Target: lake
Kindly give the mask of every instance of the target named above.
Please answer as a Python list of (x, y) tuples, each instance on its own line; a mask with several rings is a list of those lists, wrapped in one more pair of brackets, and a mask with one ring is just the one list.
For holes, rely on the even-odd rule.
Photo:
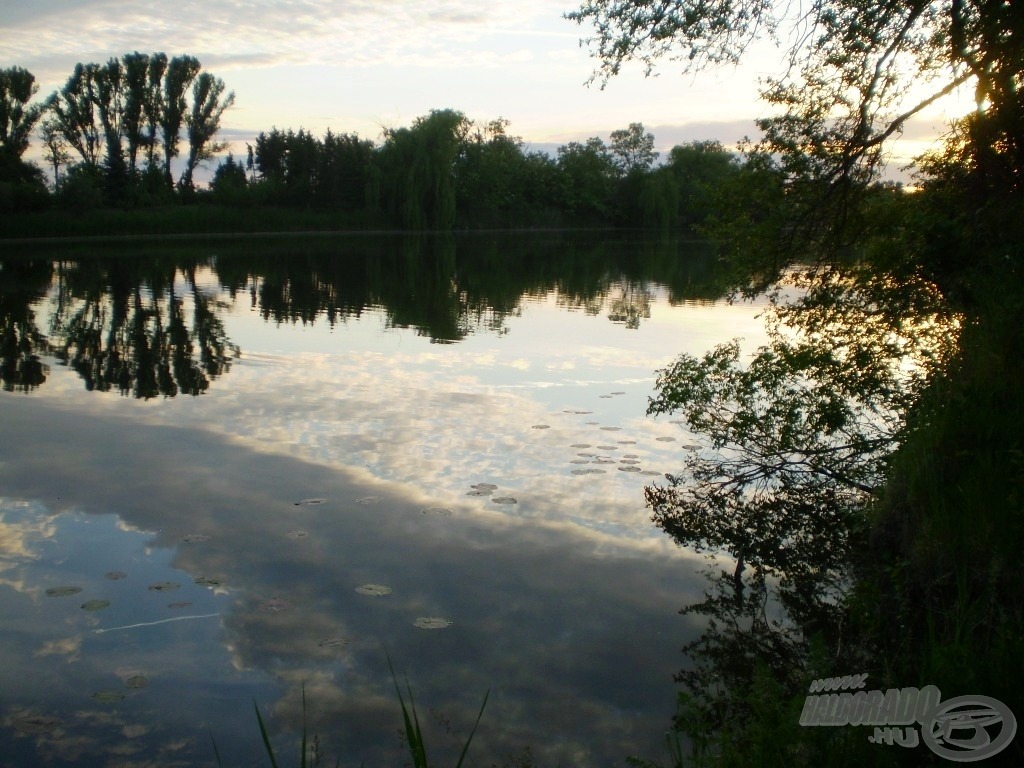
[(281, 762), (295, 765), (304, 721), (327, 764), (389, 766), (408, 761), (390, 657), (408, 705), (411, 690), (432, 761), (454, 764), (484, 700), (489, 697), (468, 756), (471, 765), (618, 766), (631, 754), (661, 761), (687, 643), (701, 632), (700, 618), (678, 613), (706, 590), (704, 558), (680, 548), (651, 523), (642, 491), (680, 467), (682, 455), (700, 445), (675, 418), (645, 416), (657, 372), (682, 352), (697, 354), (736, 336), (751, 349), (763, 339), (759, 303), (725, 303), (713, 259), (702, 244), (611, 232), (408, 236), (356, 235), (228, 238), (6, 246), (0, 261), (0, 333), (3, 337), (0, 430), (0, 766), (216, 765), (214, 744), (225, 765), (267, 765), (253, 702), (257, 703)]

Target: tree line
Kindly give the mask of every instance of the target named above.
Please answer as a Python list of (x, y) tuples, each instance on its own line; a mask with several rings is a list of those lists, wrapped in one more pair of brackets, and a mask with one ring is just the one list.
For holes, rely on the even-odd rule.
[(510, 133), (508, 120), (474, 121), (455, 109), (440, 109), (416, 119), (410, 126), (386, 130), (379, 146), (354, 134), (327, 134), (321, 139), (302, 129), (261, 132), (242, 160), (229, 155), (216, 171), (211, 186), (212, 198), (238, 205), (275, 204), (370, 213), (372, 220), (407, 229), (446, 229), (469, 226), (530, 226), (568, 223), (642, 226), (665, 229), (691, 226), (707, 217), (715, 192), (741, 172), (739, 159), (714, 140), (675, 146), (660, 166), (652, 135), (639, 122), (612, 132), (607, 143), (599, 137), (560, 146), (555, 156), (528, 148), (523, 139)]
[[(611, 133), (607, 142), (597, 136), (559, 146), (554, 155), (529, 149), (523, 139), (510, 133), (508, 119), (474, 121), (456, 109), (436, 109), (403, 127), (385, 129), (379, 142), (329, 130), (321, 138), (302, 128), (261, 131), (239, 159), (230, 153), (217, 165), (209, 188), (197, 188), (195, 169), (228, 148), (217, 136), (222, 116), (236, 97), (194, 57), (134, 52), (101, 64), (78, 64), (64, 86), (39, 103), (31, 101), (38, 90), (33, 74), (19, 66), (0, 70), (0, 212), (55, 207), (83, 211), (101, 208), (142, 208), (184, 201), (246, 207), (272, 206), (342, 212), (352, 222), (409, 229), (447, 229), (472, 226), (623, 225), (665, 229), (688, 228), (706, 219), (716, 194), (742, 173), (744, 163), (715, 140), (675, 146), (659, 165), (653, 137), (638, 121)], [(53, 184), (38, 165), (22, 159), (36, 135)]]
[(0, 204), (17, 209), (40, 207), (46, 203), (45, 175), (37, 165), (22, 159), (37, 126), (44, 160), (52, 171), (55, 191), (67, 201), (86, 207), (98, 205), (137, 205), (168, 200), (173, 194), (193, 191), (195, 168), (226, 148), (216, 138), (222, 115), (235, 101), (222, 80), (205, 70), (193, 55), (168, 56), (164, 53), (145, 54), (136, 51), (101, 63), (78, 63), (64, 85), (40, 102), (31, 102), (38, 90), (33, 73), (18, 66), (0, 70), (0, 183), (7, 188)]

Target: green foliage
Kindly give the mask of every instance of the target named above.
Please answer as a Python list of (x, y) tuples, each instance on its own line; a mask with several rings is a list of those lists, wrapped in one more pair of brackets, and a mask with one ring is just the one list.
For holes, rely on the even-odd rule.
[(618, 170), (611, 152), (600, 138), (592, 137), (584, 143), (572, 142), (559, 148), (557, 162), (562, 184), (561, 194), (566, 208), (570, 215), (594, 222), (608, 221)]
[[(29, 146), (29, 139), (36, 122), (40, 119), (43, 109), (42, 105), (28, 104), (38, 90), (33, 73), (21, 67), (11, 67), (0, 70), (0, 154), (5, 155), (5, 166), (13, 160), (19, 160)], [(0, 168), (6, 174), (0, 177), (0, 181), (10, 181), (7, 168)]]
[(234, 104), (235, 97), (234, 92), (224, 93), (226, 87), (223, 81), (207, 72), (202, 72), (196, 78), (193, 85), (191, 110), (186, 118), (186, 126), (189, 143), (189, 152), (181, 182), (182, 186), (189, 189), (193, 187), (193, 174), (196, 167), (200, 162), (211, 159), (226, 148), (226, 144), (212, 141), (220, 128), (220, 123), (223, 113)]
[[(1020, 381), (1022, 301), (1020, 197), (1024, 184), (1024, 104), (1019, 95), (1024, 72), (1020, 10), (1002, 2), (892, 3), (835, 0), (802, 7), (758, 1), (689, 4), (627, 0), (588, 0), (569, 18), (594, 25), (599, 78), (606, 80), (633, 58), (650, 70), (660, 57), (681, 59), (688, 70), (737, 59), (753, 39), (788, 27), (795, 33), (780, 76), (766, 81), (763, 94), (775, 115), (758, 122), (765, 139), (751, 148), (704, 230), (717, 238), (736, 271), (736, 286), (751, 293), (773, 285), (795, 264), (817, 264), (773, 313), (769, 344), (741, 367), (736, 345), (721, 346), (701, 359), (686, 356), (662, 373), (652, 413), (679, 411), (704, 443), (670, 487), (647, 490), (656, 521), (686, 546), (730, 552), (737, 568), (722, 575), (705, 601), (687, 609), (710, 618), (709, 632), (687, 649), (697, 666), (680, 677), (695, 696), (713, 765), (764, 764), (780, 759), (822, 762), (807, 736), (798, 755), (760, 740), (787, 725), (759, 706), (750, 659), (762, 659), (771, 683), (792, 686), (792, 672), (772, 666), (781, 657), (806, 670), (815, 663), (801, 637), (817, 636), (838, 664), (871, 658), (887, 684), (936, 683), (945, 691), (984, 690), (1019, 711), (1022, 697), (1006, 681), (1021, 679), (1022, 602), (1010, 562), (1021, 547), (1021, 398), (1010, 394)], [(876, 182), (889, 140), (936, 99), (967, 83), (975, 87), (978, 109), (954, 125), (943, 151), (922, 159), (922, 191), (914, 196)], [(777, 577), (775, 602), (788, 610), (786, 620), (774, 629), (745, 604), (768, 583), (766, 575)], [(850, 536), (866, 536), (870, 547), (850, 547)], [(707, 686), (718, 679), (727, 690), (718, 693)]]
[[(387, 660), (401, 709), (406, 743), (408, 747), (414, 768), (428, 768), (431, 764), (427, 759), (426, 746), (420, 727), (411, 689), (406, 683), (409, 702), (407, 706), (399, 685), (390, 657)], [(305, 691), (303, 686), (301, 695), (302, 707), (302, 727), (299, 766), (304, 768), (308, 765), (317, 766), (321, 763), (315, 735), (310, 745), (306, 726), (307, 716)], [(278, 768), (278, 764), (269, 732), (258, 706), (254, 700), (254, 709), (260, 734), (271, 768)], [(461, 768), (465, 762), (473, 738), (479, 725), (489, 694), (489, 690), (484, 698), (476, 720), (456, 763), (456, 768)], [(219, 749), (211, 734), (212, 745), (218, 767), (222, 765)]]
[(610, 135), (610, 150), (621, 175), (626, 176), (638, 172), (644, 172), (650, 170), (657, 158), (659, 153), (654, 150), (654, 136), (650, 133), (645, 133), (642, 123), (631, 123), (627, 129), (620, 129), (612, 131)]
[[(409, 698), (409, 706), (407, 707), (398, 684), (397, 677), (389, 656), (388, 663), (402, 711), (406, 742), (415, 768), (429, 768), (425, 744), (420, 727), (411, 690), (406, 682), (406, 687)], [(461, 768), (465, 760), (474, 735), (481, 719), (489, 694), (489, 690), (485, 695), (476, 719), (456, 764), (456, 768)]]
[[(443, 108), (416, 119), (411, 126), (387, 129), (381, 147), (352, 134), (327, 133), (321, 140), (304, 129), (260, 132), (242, 173), (233, 158), (215, 171), (210, 199), (233, 206), (254, 207), (277, 205), (344, 211), (368, 226), (394, 226), (412, 230), (481, 227), (621, 226), (654, 228), (664, 232), (693, 228), (709, 215), (704, 199), (726, 179), (714, 178), (714, 171), (693, 172), (677, 161), (670, 172), (655, 167), (654, 137), (639, 122), (612, 132), (609, 145), (597, 137), (559, 147), (557, 158), (526, 150), (522, 139), (509, 134), (506, 119), (475, 123), (457, 110)], [(23, 102), (34, 92), (32, 74), (18, 68), (4, 70), (0, 85), (0, 145), (25, 150), (28, 131), (45, 110), (49, 115), (43, 125), (44, 158), (52, 170), (57, 202), (68, 211), (81, 213), (107, 207), (131, 208), (161, 206), (179, 200), (202, 204), (194, 179), (196, 168), (228, 147), (216, 139), (223, 114), (235, 101), (222, 80), (203, 70), (196, 57), (134, 52), (101, 63), (78, 64), (64, 86), (39, 106), (26, 108)], [(0, 154), (0, 208), (9, 212), (46, 206), (38, 169), (16, 159), (13, 151)], [(189, 139), (181, 176), (176, 182), (170, 169), (179, 156), (181, 135)], [(81, 167), (72, 171), (73, 156)], [(717, 168), (728, 172), (728, 161)], [(715, 144), (717, 155), (728, 156)]]
[(201, 70), (200, 62), (192, 56), (180, 56), (169, 59), (164, 53), (146, 54), (135, 52), (100, 63), (78, 64), (64, 86), (50, 96), (44, 107), (49, 114), (44, 135), (47, 161), (53, 166), (56, 180), (60, 166), (69, 164), (68, 147), (75, 152), (85, 166), (103, 171), (106, 202), (113, 205), (134, 205), (152, 203), (156, 194), (149, 169), (159, 168), (164, 188), (172, 191), (175, 183), (171, 171), (172, 162), (178, 157), (181, 131), (185, 127), (189, 148), (180, 184), (190, 192), (195, 167), (225, 148), (214, 140), (223, 112), (234, 103), (233, 93), (224, 94), (224, 82)]
[(463, 113), (450, 109), (432, 110), (427, 116), (417, 118), (411, 127), (387, 130), (380, 154), (384, 185), (383, 194), (386, 207), (404, 228), (415, 230), (430, 229), (444, 230), (451, 229), (455, 222), (456, 194), (454, 167), (469, 132), (470, 122)]
[(229, 154), (217, 168), (210, 186), (216, 198), (227, 204), (237, 204), (245, 201), (245, 192), (248, 185), (248, 178), (244, 166), (235, 160), (232, 154)]

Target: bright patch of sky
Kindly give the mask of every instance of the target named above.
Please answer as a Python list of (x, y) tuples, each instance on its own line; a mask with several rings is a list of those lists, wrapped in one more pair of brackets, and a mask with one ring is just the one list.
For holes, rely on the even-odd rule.
[[(663, 152), (684, 141), (714, 138), (728, 144), (757, 132), (753, 121), (767, 110), (757, 97), (760, 79), (780, 71), (782, 54), (768, 43), (750, 50), (742, 65), (685, 77), (676, 62), (664, 62), (657, 76), (645, 78), (639, 65), (629, 66), (605, 88), (586, 84), (596, 64), (579, 40), (591, 32), (562, 17), (576, 5), (539, 0), (496, 1), (444, 0), (414, 3), (320, 0), (159, 0), (143, 3), (121, 0), (0, 0), (0, 66), (20, 65), (35, 73), (42, 98), (62, 85), (77, 62), (102, 61), (134, 50), (194, 55), (237, 94), (236, 104), (223, 119), (222, 134), (237, 152), (260, 131), (301, 127), (321, 136), (328, 128), (378, 140), (383, 128), (406, 125), (432, 109), (455, 108), (480, 121), (503, 117), (511, 121), (511, 131), (532, 145), (546, 149), (641, 122), (655, 134), (657, 147)], [(943, 128), (942, 118), (927, 118), (911, 133), (933, 134)]]

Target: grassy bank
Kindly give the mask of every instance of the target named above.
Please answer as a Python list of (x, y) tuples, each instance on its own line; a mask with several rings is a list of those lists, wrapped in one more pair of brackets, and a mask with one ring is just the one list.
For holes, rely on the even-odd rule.
[(0, 239), (15, 239), (97, 237), (161, 236), (183, 234), (202, 234), (365, 230), (383, 228), (385, 222), (370, 214), (273, 207), (243, 208), (209, 204), (196, 205), (179, 205), (129, 210), (104, 208), (85, 212), (49, 210), (0, 215)]

